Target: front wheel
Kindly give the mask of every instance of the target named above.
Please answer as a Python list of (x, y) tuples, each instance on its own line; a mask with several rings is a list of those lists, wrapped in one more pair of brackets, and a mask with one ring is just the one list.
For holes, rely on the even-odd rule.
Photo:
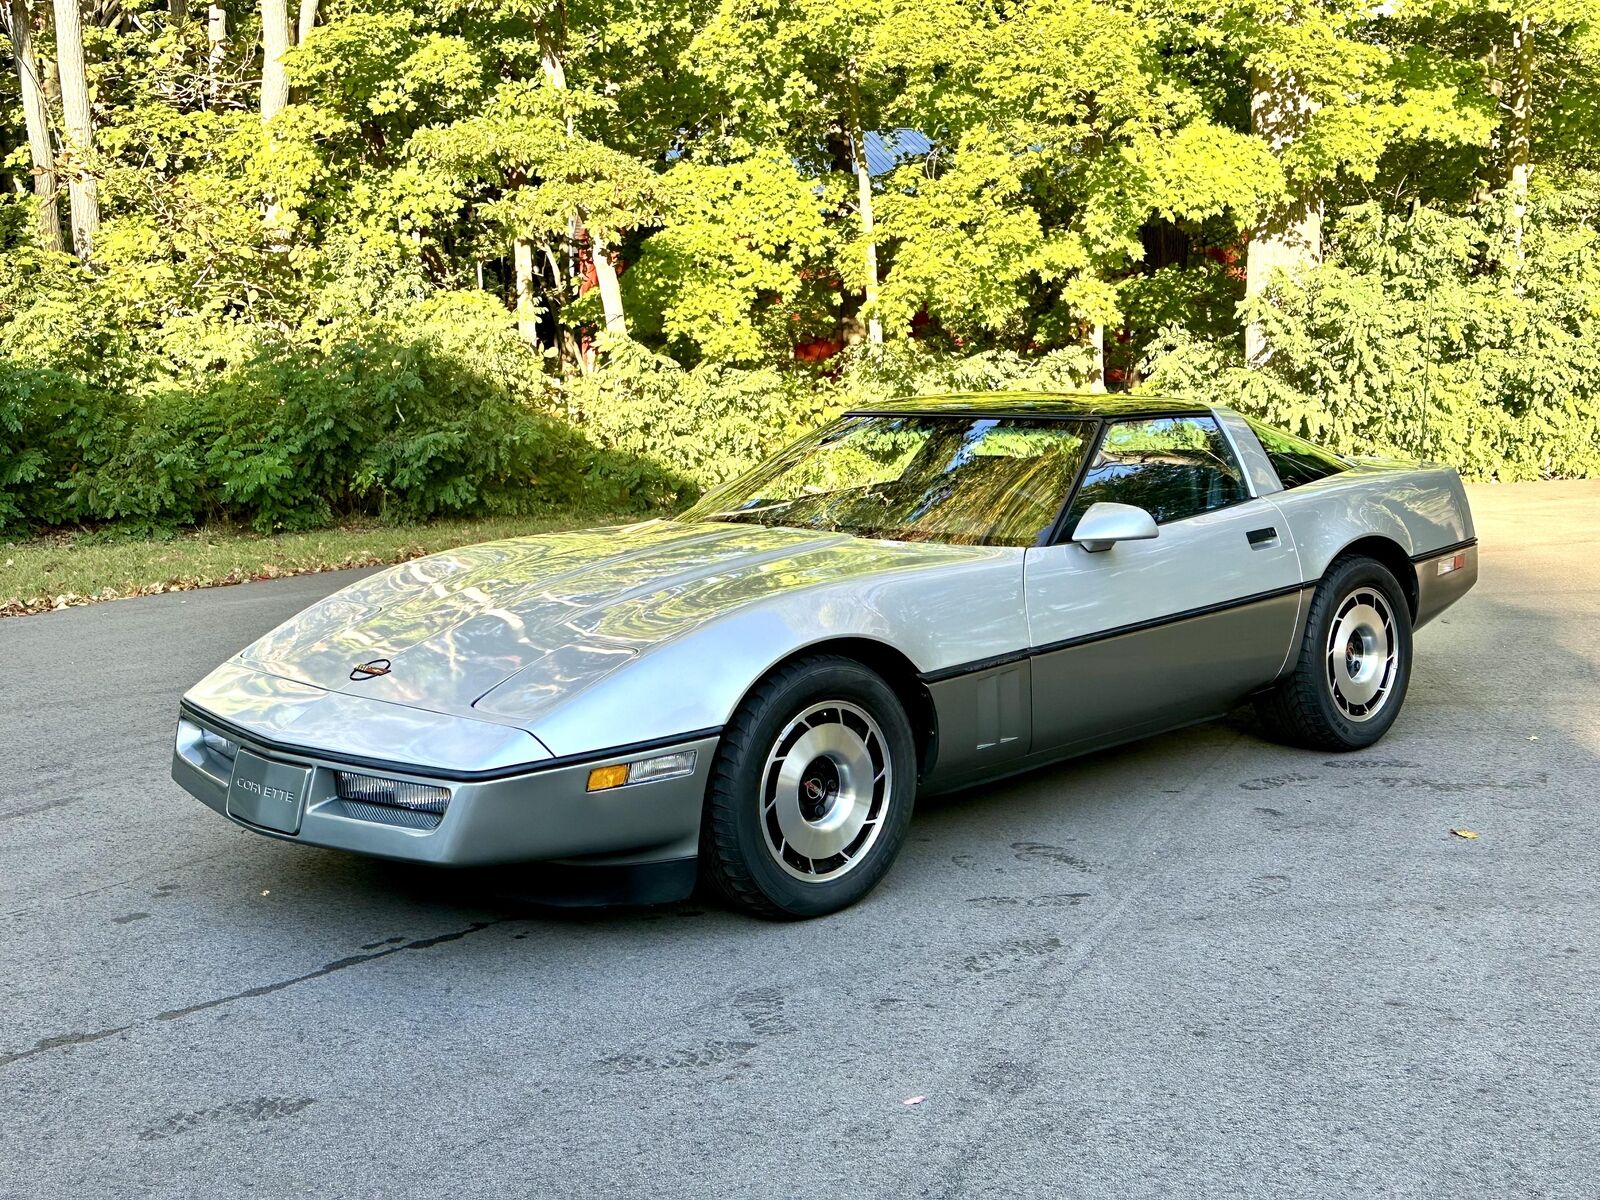
[(1267, 730), (1281, 741), (1313, 749), (1339, 752), (1364, 748), (1378, 741), (1397, 718), (1408, 687), (1411, 665), (1412, 637), (1410, 612), (1399, 584), (1388, 569), (1371, 558), (1352, 556), (1335, 562), (1314, 593), (1298, 658), (1292, 673), (1256, 704)]
[(708, 878), (732, 904), (754, 914), (776, 920), (821, 916), (855, 903), (878, 883), (899, 851), (911, 814), (915, 789), (914, 741), (907, 717), (894, 692), (878, 675), (850, 658), (820, 656), (791, 663), (759, 683), (725, 730), (709, 783), (700, 857)]

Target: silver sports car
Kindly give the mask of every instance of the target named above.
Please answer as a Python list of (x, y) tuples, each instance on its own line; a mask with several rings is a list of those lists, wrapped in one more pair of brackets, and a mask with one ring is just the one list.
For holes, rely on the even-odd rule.
[(172, 770), (177, 783), (246, 829), (293, 841), (433, 864), (553, 863), (630, 868), (653, 900), (685, 893), (703, 877), (736, 906), (767, 917), (817, 916), (856, 901), (882, 878), (902, 845), (917, 793), (959, 788), (1212, 717), (1252, 698), (1272, 735), (1326, 752), (1372, 745), (1398, 717), (1412, 668), (1412, 632), (1464, 595), (1478, 574), (1473, 524), (1457, 473), (1446, 467), (1340, 457), (1228, 410), (1168, 399), (1002, 393), (913, 399), (846, 414), (675, 518), (595, 531), (507, 540), (433, 555), (374, 574), (312, 606), (216, 669), (183, 698)]

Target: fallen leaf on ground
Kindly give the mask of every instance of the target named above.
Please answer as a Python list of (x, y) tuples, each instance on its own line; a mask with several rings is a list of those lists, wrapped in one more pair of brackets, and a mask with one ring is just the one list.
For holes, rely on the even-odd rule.
[(1451, 831), (1452, 835), (1463, 839), (1474, 840), (1478, 838), (1479, 834), (1475, 831), (1468, 829), (1457, 829), (1453, 828)]

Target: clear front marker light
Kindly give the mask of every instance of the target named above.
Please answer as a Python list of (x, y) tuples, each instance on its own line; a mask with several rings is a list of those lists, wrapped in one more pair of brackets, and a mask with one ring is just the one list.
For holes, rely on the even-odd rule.
[(336, 792), (341, 799), (441, 815), (447, 808), (451, 793), (447, 788), (406, 781), (341, 772), (336, 774)]
[(1437, 575), (1441, 576), (1451, 573), (1464, 567), (1466, 562), (1466, 555), (1462, 552), (1453, 556), (1438, 560), (1437, 567)]
[(633, 762), (629, 767), (628, 783), (633, 784), (677, 778), (692, 774), (696, 760), (696, 751), (688, 750)]
[(614, 789), (619, 787), (684, 777), (693, 773), (696, 762), (696, 750), (687, 750), (640, 760), (627, 764), (618, 764), (591, 769), (588, 777), (587, 790), (591, 792)]

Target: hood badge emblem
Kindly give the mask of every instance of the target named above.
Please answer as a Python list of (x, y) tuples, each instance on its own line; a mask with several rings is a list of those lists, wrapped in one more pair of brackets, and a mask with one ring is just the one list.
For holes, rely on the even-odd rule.
[(380, 658), (359, 664), (350, 671), (350, 680), (359, 681), (370, 678), (389, 674), (391, 670), (391, 662), (387, 659)]

